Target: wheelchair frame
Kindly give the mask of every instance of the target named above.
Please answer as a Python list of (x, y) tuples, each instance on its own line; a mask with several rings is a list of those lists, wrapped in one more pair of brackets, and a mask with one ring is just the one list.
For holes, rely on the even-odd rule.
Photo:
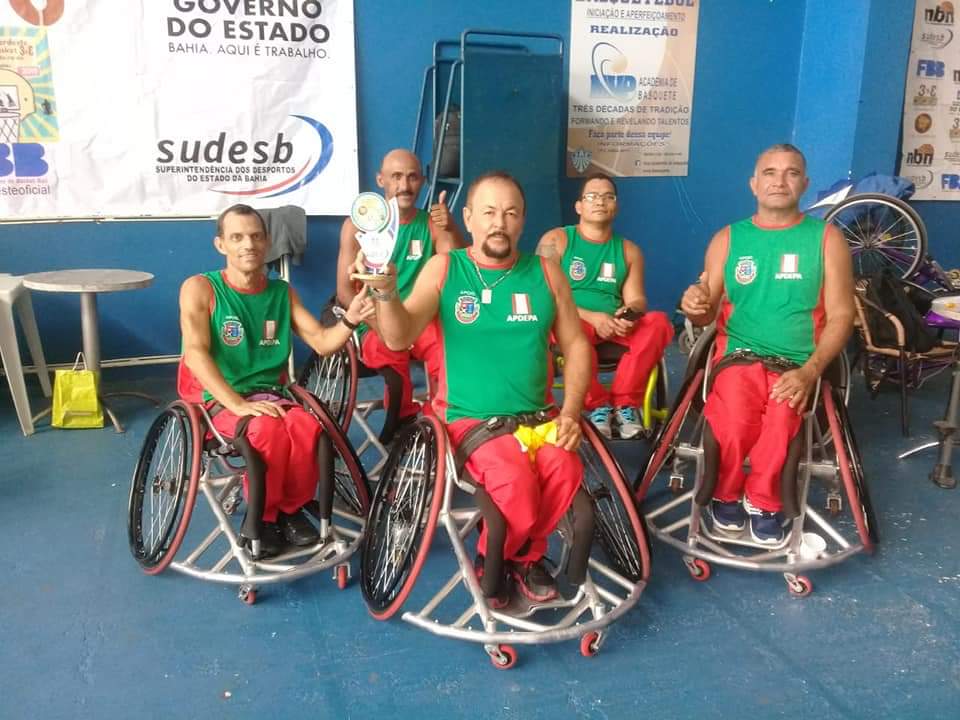
[[(350, 577), (350, 557), (358, 550), (363, 539), (370, 494), (366, 473), (339, 425), (316, 398), (297, 386), (290, 386), (291, 395), (318, 419), (331, 441), (335, 453), (333, 487), (335, 501), (328, 526), (320, 517), (321, 539), (310, 547), (294, 548), (275, 557), (257, 558), (242, 542), (232, 517), (242, 501), (242, 468), (230, 463), (234, 447), (215, 430), (205, 408), (180, 400), (173, 401), (150, 426), (133, 476), (128, 506), (128, 533), (131, 551), (145, 573), (158, 574), (168, 568), (204, 580), (239, 585), (239, 598), (248, 605), (256, 602), (257, 586), (290, 581), (333, 567), (333, 577), (342, 590)], [(215, 527), (183, 559), (175, 560), (187, 533), (198, 492), (203, 494), (216, 520)], [(227, 541), (227, 551), (215, 555), (210, 551), (221, 536)], [(157, 448), (162, 456), (157, 468), (151, 472)], [(217, 446), (204, 447), (208, 430)]]
[[(683, 552), (683, 560), (694, 580), (705, 581), (711, 576), (710, 562), (739, 569), (782, 572), (791, 595), (803, 597), (813, 591), (813, 583), (801, 573), (834, 565), (863, 550), (871, 554), (877, 541), (875, 520), (863, 476), (859, 453), (846, 410), (851, 371), (844, 355), (840, 356), (841, 387), (834, 388), (826, 378), (819, 379), (815, 396), (801, 426), (802, 446), (797, 475), (798, 515), (792, 519), (784, 540), (774, 547), (752, 541), (747, 528), (737, 533), (713, 528), (707, 517), (707, 506), (698, 506), (696, 500), (703, 482), (705, 459), (703, 436), (705, 420), (700, 406), (692, 430), (692, 441), (680, 439), (695, 402), (705, 403), (714, 332), (705, 332), (695, 345), (678, 398), (655, 444), (650, 459), (638, 479), (637, 500), (645, 502), (652, 483), (665, 464), (670, 463), (669, 489), (678, 496), (644, 512), (649, 531), (657, 538)], [(807, 502), (812, 479), (827, 481), (827, 513), (837, 516), (843, 507), (842, 489), (855, 524), (855, 538), (848, 538)], [(824, 532), (826, 547), (813, 557), (804, 556), (803, 535), (814, 530)], [(693, 488), (683, 493), (684, 471), (691, 462), (695, 468)], [(679, 516), (670, 513), (690, 503), (690, 510)], [(834, 462), (827, 456), (832, 445), (836, 456)], [(818, 418), (822, 415), (826, 420), (825, 428)]]
[[(580, 638), (580, 652), (587, 657), (596, 653), (605, 639), (605, 629), (637, 603), (649, 576), (650, 557), (643, 526), (620, 468), (595, 429), (585, 420), (582, 425), (584, 434), (583, 444), (593, 449), (595, 456), (584, 460), (600, 464), (610, 480), (600, 488), (591, 488), (586, 477), (583, 485), (593, 498), (598, 532), (605, 547), (631, 533), (633, 542), (614, 563), (606, 564), (591, 555), (586, 580), (572, 596), (538, 604), (516, 597), (506, 609), (492, 609), (483, 595), (465, 540), (482, 518), (479, 508), (454, 505), (458, 487), (469, 495), (474, 488), (458, 478), (445, 429), (435, 417), (422, 417), (399, 437), (379, 483), (369, 517), (369, 533), (361, 555), (361, 587), (370, 612), (376, 619), (387, 620), (398, 612), (409, 597), (429, 553), (436, 527), (444, 528), (457, 560), (457, 569), (419, 610), (403, 612), (402, 619), (417, 627), (440, 636), (482, 643), (494, 666), (502, 670), (514, 666), (518, 654), (511, 644), (536, 644)], [(557, 568), (563, 568), (572, 531), (569, 511), (555, 533), (565, 545)], [(439, 617), (438, 611), (459, 608), (454, 591), (461, 587), (467, 591), (466, 605), (451, 622)], [(622, 513), (613, 518), (601, 511), (601, 503), (614, 501), (615, 493)], [(562, 616), (551, 624), (536, 615), (550, 610)], [(377, 535), (382, 523), (390, 539), (383, 541)], [(406, 528), (397, 519), (407, 511)], [(400, 554), (390, 543), (400, 544)], [(479, 628), (470, 624), (476, 618)]]

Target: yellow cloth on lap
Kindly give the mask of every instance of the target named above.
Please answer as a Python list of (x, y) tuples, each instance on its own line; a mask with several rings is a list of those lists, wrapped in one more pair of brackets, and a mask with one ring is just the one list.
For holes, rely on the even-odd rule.
[(523, 451), (528, 453), (532, 463), (535, 459), (537, 451), (545, 444), (556, 445), (557, 437), (557, 425), (554, 419), (534, 427), (525, 425), (521, 425), (513, 434), (519, 443)]

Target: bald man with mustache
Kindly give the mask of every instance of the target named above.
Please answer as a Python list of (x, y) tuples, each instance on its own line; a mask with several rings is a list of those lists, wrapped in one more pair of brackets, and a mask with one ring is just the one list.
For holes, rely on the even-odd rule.
[[(386, 199), (396, 198), (400, 214), (400, 229), (390, 262), (397, 267), (397, 287), (401, 300), (406, 298), (422, 268), (434, 254), (444, 254), (466, 244), (445, 203), (446, 191), (441, 192), (437, 203), (432, 205), (429, 212), (417, 209), (416, 202), (425, 180), (418, 157), (406, 149), (393, 149), (384, 156), (376, 180)], [(367, 367), (376, 370), (388, 367), (396, 371), (402, 380), (399, 416), (400, 423), (416, 417), (421, 406), (413, 400), (409, 366), (411, 357), (425, 361), (430, 388), (435, 389), (439, 368), (439, 345), (435, 324), (430, 324), (408, 350), (393, 351), (383, 341), (374, 320), (358, 329), (361, 339), (361, 359)], [(353, 263), (360, 249), (356, 236), (357, 229), (348, 217), (341, 227), (337, 274), (337, 301), (343, 308), (348, 306), (361, 287), (350, 278)], [(384, 405), (389, 408), (391, 401), (389, 387), (384, 388)]]

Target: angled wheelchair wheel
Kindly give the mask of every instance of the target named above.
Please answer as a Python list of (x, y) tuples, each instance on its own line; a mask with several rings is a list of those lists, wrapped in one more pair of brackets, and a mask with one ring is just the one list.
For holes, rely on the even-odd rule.
[(133, 475), (128, 505), (128, 535), (131, 552), (144, 571), (149, 574), (159, 574), (170, 564), (178, 551), (188, 527), (196, 496), (201, 469), (202, 440), (201, 425), (197, 412), (191, 405), (179, 400), (169, 405), (154, 421), (148, 431)]
[(294, 385), (291, 389), (292, 394), (298, 399), (305, 409), (317, 418), (332, 442), (335, 451), (334, 466), (334, 499), (347, 511), (358, 516), (365, 517), (369, 511), (371, 495), (367, 475), (353, 447), (346, 436), (345, 432), (324, 403), (300, 386)]
[(698, 412), (700, 397), (705, 370), (701, 367), (685, 380), (679, 391), (678, 401), (671, 410), (653, 445), (653, 450), (646, 466), (638, 476), (636, 484), (636, 496), (639, 501), (643, 501), (653, 481), (671, 455), (680, 439), (680, 432), (690, 411)]
[(832, 208), (825, 217), (825, 221), (838, 227), (844, 235), (851, 250), (855, 277), (867, 277), (884, 268), (892, 268), (905, 280), (914, 275), (926, 258), (927, 246), (927, 236), (925, 226), (917, 213), (906, 203), (898, 198), (882, 194), (862, 194), (849, 197)]
[(321, 356), (313, 351), (304, 365), (297, 380), (297, 385), (307, 390), (328, 408), (330, 414), (345, 431), (349, 428), (356, 402), (358, 379), (358, 361), (356, 347), (351, 339), (339, 351), (327, 356)]
[(876, 519), (863, 472), (861, 457), (856, 441), (846, 406), (840, 401), (842, 397), (836, 389), (828, 388), (823, 394), (823, 402), (836, 454), (836, 463), (861, 542), (868, 552), (872, 552), (878, 540), (877, 525)]
[(394, 447), (380, 476), (367, 524), (367, 536), (361, 552), (361, 589), (371, 615), (380, 620), (389, 619), (400, 609), (413, 588), (430, 548), (444, 494), (448, 442), (444, 428), (435, 417), (421, 417), (414, 424), (407, 427), (395, 441)]
[(648, 579), (650, 567), (649, 545), (645, 525), (641, 522), (633, 496), (624, 478), (623, 472), (604, 440), (591, 423), (584, 420), (581, 424), (583, 436), (579, 451), (584, 467), (583, 485), (593, 501), (595, 517), (595, 535), (614, 569), (632, 582)]

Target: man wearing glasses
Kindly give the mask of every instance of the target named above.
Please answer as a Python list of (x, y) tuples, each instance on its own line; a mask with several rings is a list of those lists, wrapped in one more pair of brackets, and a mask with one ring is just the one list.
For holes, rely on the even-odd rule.
[[(579, 217), (579, 224), (552, 229), (542, 237), (538, 247), (538, 253), (559, 263), (570, 283), (582, 326), (592, 346), (592, 368), (591, 383), (585, 399), (585, 407), (593, 424), (607, 437), (612, 437), (614, 422), (621, 438), (628, 439), (637, 436), (642, 429), (639, 411), (649, 375), (673, 337), (673, 327), (664, 312), (647, 312), (643, 275), (643, 255), (638, 246), (614, 231), (612, 226), (618, 210), (615, 182), (606, 174), (596, 173), (585, 177), (575, 209)], [(609, 391), (598, 381), (596, 344), (610, 341), (627, 348), (617, 367)]]

